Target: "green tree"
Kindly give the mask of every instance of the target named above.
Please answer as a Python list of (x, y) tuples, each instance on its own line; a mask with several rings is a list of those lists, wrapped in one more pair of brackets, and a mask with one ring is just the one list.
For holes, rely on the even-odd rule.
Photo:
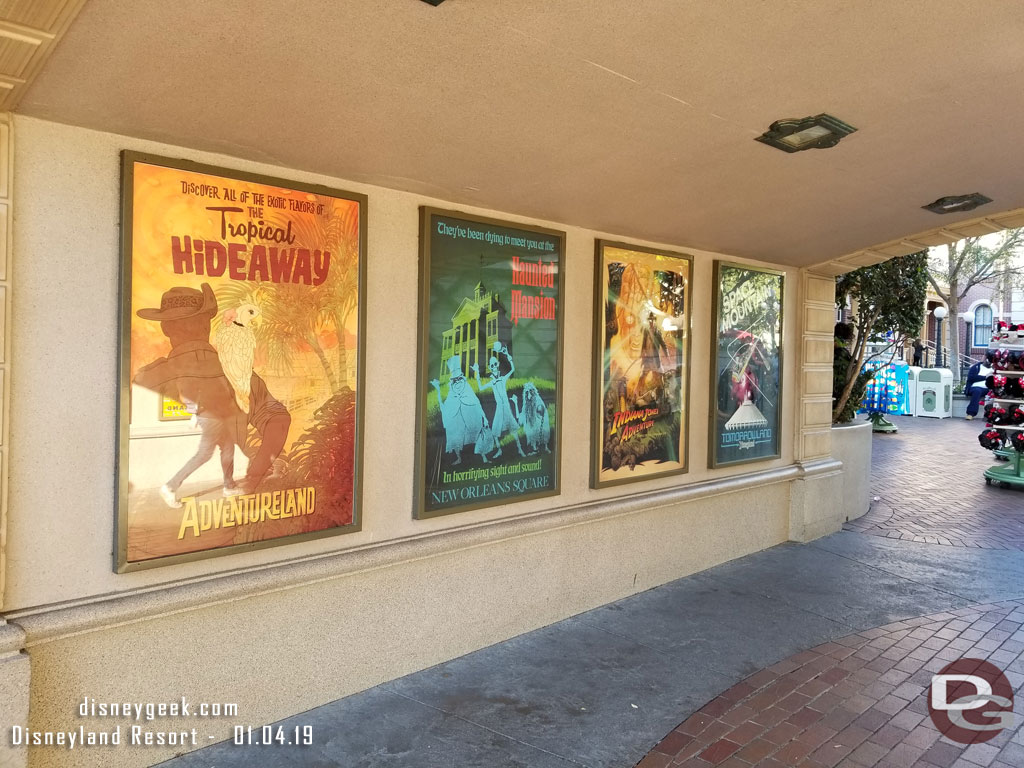
[[(922, 252), (900, 257), (839, 276), (836, 280), (836, 302), (843, 308), (849, 299), (854, 308), (851, 320), (853, 339), (845, 346), (849, 354), (837, 359), (834, 381), (833, 402), (833, 422), (837, 421), (845, 409), (858, 382), (864, 363), (887, 356), (890, 362), (905, 345), (907, 338), (916, 335), (923, 321), (925, 299), (927, 291), (927, 252)], [(870, 343), (883, 343), (875, 351), (869, 352)]]
[(1012, 259), (1016, 251), (1024, 242), (1024, 229), (1004, 230), (993, 243), (991, 235), (968, 237), (954, 243), (932, 249), (928, 264), (928, 279), (934, 289), (946, 304), (949, 313), (948, 320), (954, 330), (950, 335), (950, 364), (956, 381), (960, 381), (960, 367), (958, 363), (960, 352), (960, 338), (956, 331), (961, 303), (969, 290), (980, 283), (991, 282), (1003, 291), (1012, 290), (1012, 285), (1019, 282), (1023, 273), (1019, 262)]

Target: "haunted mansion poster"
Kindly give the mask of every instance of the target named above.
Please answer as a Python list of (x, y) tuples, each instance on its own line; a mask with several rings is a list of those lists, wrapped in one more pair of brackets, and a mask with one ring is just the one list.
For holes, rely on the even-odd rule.
[(426, 208), (421, 209), (421, 323), (419, 383), (417, 517), (426, 517), (556, 494), (559, 489), (559, 437), (564, 233)]

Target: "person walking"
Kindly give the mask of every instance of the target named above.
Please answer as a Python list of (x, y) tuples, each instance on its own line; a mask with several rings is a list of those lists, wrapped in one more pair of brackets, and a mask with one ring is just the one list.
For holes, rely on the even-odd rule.
[(159, 488), (160, 497), (171, 509), (183, 506), (177, 492), (187, 478), (210, 460), (219, 447), (223, 481), (222, 495), (229, 497), (242, 493), (233, 477), (235, 446), (244, 442), (245, 414), (238, 407), (234, 391), (222, 368), (216, 349), (210, 345), (211, 322), (218, 312), (217, 298), (209, 284), (204, 282), (199, 290), (183, 286), (172, 287), (162, 295), (160, 308), (141, 308), (135, 313), (141, 318), (158, 322), (171, 347), (168, 354), (140, 368), (132, 379), (134, 383), (182, 403), (193, 417), (193, 427), (200, 429), (200, 439), (195, 453), (168, 482)]
[(915, 338), (913, 345), (913, 360), (912, 365), (920, 367), (922, 364), (923, 353), (924, 347), (920, 338)]
[(973, 420), (978, 413), (980, 404), (989, 390), (985, 379), (994, 373), (992, 352), (988, 352), (984, 361), (980, 361), (971, 366), (968, 371), (965, 390), (970, 397), (970, 401), (966, 409), (966, 420)]

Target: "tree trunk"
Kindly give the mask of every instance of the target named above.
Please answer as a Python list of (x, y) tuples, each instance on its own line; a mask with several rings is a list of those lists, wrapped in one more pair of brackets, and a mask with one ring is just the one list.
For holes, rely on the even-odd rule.
[(338, 343), (339, 344), (337, 356), (339, 369), (339, 378), (347, 387), (348, 379), (348, 371), (347, 348), (344, 341), (344, 328), (339, 332), (341, 336)]
[(325, 372), (332, 394), (339, 392), (338, 382), (330, 363), (327, 359), (323, 349), (314, 333), (306, 336), (306, 341), (311, 347), (318, 358)]
[(834, 422), (838, 415), (843, 410), (847, 403), (862, 367), (866, 355), (867, 339), (862, 329), (871, 329), (877, 316), (872, 315), (867, 323), (858, 323), (858, 329), (853, 358), (847, 369), (845, 386), (833, 409), (832, 417)]
[(1009, 256), (1004, 256), (1001, 261), (1002, 277), (1000, 281), (1002, 292), (1000, 304), (1001, 316), (1004, 316), (1007, 322), (1011, 321), (1013, 306), (1013, 270), (1010, 261)]
[(949, 337), (950, 341), (949, 348), (951, 359), (946, 366), (952, 370), (954, 383), (959, 383), (961, 379), (959, 327), (959, 288), (958, 281), (954, 279), (950, 284), (948, 309), (949, 313), (947, 319), (949, 323)]
[(333, 317), (337, 339), (337, 357), (339, 369), (338, 376), (342, 383), (347, 387), (348, 379), (348, 361), (347, 357), (348, 353), (346, 342), (345, 329), (345, 318), (339, 313), (334, 313)]

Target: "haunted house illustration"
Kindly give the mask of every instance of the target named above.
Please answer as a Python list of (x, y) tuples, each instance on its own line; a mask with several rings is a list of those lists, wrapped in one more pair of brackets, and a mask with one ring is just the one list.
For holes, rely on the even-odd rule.
[(450, 379), (450, 373), (446, 362), (455, 355), (460, 356), (464, 374), (471, 377), (472, 365), (477, 364), (482, 371), (486, 371), (491, 352), (495, 343), (506, 347), (510, 356), (512, 352), (512, 327), (507, 311), (496, 292), (488, 292), (481, 281), (475, 285), (473, 298), (465, 297), (452, 318), (452, 327), (443, 333), (439, 377), (440, 382), (444, 384)]

